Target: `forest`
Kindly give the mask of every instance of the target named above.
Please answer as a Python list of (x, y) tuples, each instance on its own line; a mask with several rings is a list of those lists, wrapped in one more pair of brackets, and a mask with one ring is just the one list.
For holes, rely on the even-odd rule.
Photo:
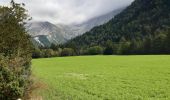
[(90, 31), (82, 35), (75, 38), (74, 38), (65, 44), (64, 43), (64, 47), (71, 48), (73, 48), (78, 55), (86, 53), (90, 48), (93, 48), (97, 46), (103, 49), (103, 53), (106, 54), (170, 54), (170, 1), (168, 0), (135, 0), (133, 3), (122, 12), (116, 16), (112, 20), (105, 24), (94, 28)]
[(36, 48), (33, 52), (33, 58), (46, 57), (62, 56), (85, 55), (133, 55), (138, 54), (142, 55), (149, 54), (149, 55), (154, 54), (170, 54), (170, 1), (168, 0), (135, 0), (132, 4), (119, 14), (107, 23), (103, 25), (94, 28), (88, 32), (82, 35), (72, 39), (64, 44), (57, 45), (52, 43), (51, 47), (44, 47)]

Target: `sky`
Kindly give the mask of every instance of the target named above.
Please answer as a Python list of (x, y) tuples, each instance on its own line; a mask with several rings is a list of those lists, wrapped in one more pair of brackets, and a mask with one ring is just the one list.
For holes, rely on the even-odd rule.
[[(27, 8), (29, 15), (34, 19), (31, 21), (48, 21), (55, 24), (79, 24), (88, 20), (95, 17), (108, 13), (116, 9), (130, 5), (133, 0), (15, 0), (15, 2), (21, 3), (21, 2), (26, 4), (26, 10)], [(10, 0), (0, 0), (0, 5), (5, 5), (9, 4)]]

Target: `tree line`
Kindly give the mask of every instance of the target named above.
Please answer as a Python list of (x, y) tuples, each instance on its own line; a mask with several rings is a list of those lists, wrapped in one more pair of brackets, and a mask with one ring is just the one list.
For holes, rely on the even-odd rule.
[(99, 54), (110, 55), (127, 55), (132, 54), (130, 55), (139, 54), (170, 54), (170, 1), (168, 0), (135, 0), (132, 4), (119, 14), (107, 23), (96, 27), (82, 35), (72, 39), (66, 43), (58, 46), (60, 49), (56, 50), (52, 48), (49, 49), (51, 50), (44, 49), (43, 51), (42, 49), (38, 50), (40, 52), (39, 55), (43, 55), (43, 57), (48, 57), (45, 55), (50, 55), (49, 51), (52, 54), (58, 54), (54, 56), (63, 56), (63, 54), (61, 53), (68, 52), (64, 54), (64, 56), (75, 55), (95, 55)]
[(153, 36), (147, 36), (142, 39), (135, 39), (129, 40), (124, 37), (121, 38), (119, 42), (114, 42), (111, 40), (106, 40), (106, 42), (102, 45), (98, 45), (94, 44), (89, 46), (85, 46), (84, 48), (80, 47), (75, 46), (77, 45), (72, 44), (68, 46), (69, 45), (54, 45), (54, 43), (51, 47), (47, 48), (38, 48), (34, 50), (32, 58), (33, 56), (33, 58), (54, 57), (70, 56), (89, 55), (133, 55), (138, 54), (143, 55), (150, 54), (170, 54), (170, 28), (166, 30), (165, 29), (164, 33), (157, 33), (157, 35)]

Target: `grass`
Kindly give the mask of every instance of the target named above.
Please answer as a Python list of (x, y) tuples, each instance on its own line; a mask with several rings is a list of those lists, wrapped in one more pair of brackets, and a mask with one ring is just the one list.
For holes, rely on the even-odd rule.
[(161, 56), (90, 56), (70, 57), (60, 58), (38, 59), (33, 59), (33, 72), (36, 76), (38, 78), (43, 82), (48, 85), (47, 89), (40, 91), (40, 94), (43, 96), (44, 100), (170, 100), (170, 56), (163, 55)]

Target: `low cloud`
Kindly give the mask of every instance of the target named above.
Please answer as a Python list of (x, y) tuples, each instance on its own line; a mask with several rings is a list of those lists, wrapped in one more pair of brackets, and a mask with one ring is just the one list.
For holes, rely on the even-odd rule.
[[(114, 10), (115, 9), (129, 5), (133, 0), (14, 0), (17, 2), (22, 2), (26, 4), (26, 9), (28, 9), (30, 16), (32, 16), (34, 21), (48, 21), (52, 23), (58, 24), (60, 23), (64, 24), (81, 23), (90, 19), (94, 17), (99, 16)], [(4, 5), (10, 2), (10, 0), (0, 0), (0, 5)]]

